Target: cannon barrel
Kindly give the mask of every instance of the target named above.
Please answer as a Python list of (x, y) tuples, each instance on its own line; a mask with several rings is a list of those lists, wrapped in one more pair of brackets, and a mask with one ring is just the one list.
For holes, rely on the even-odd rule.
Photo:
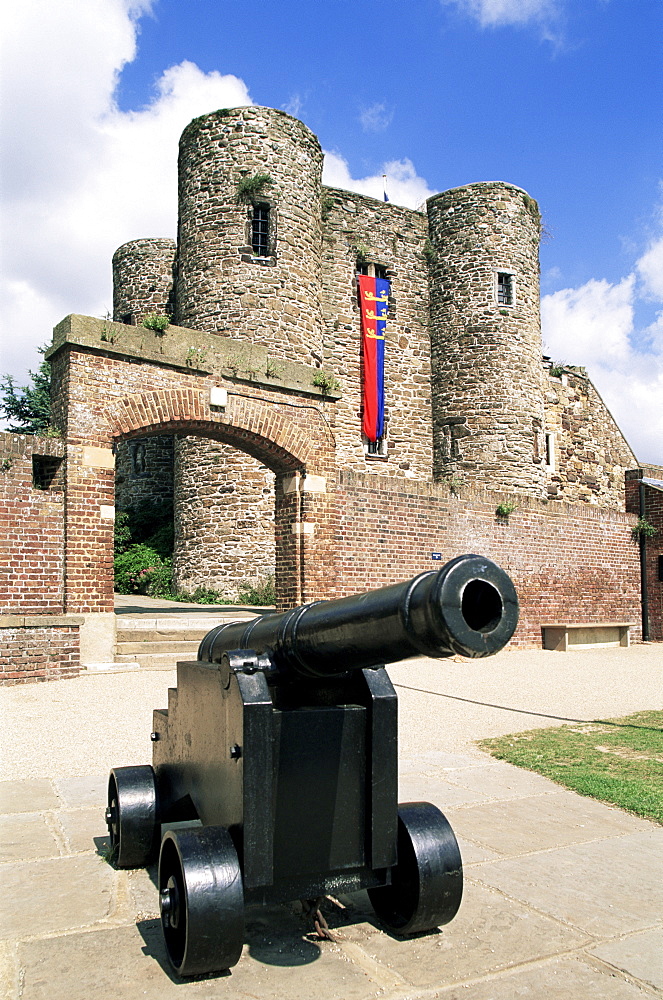
[(452, 560), (439, 570), (425, 572), (408, 581), (354, 596), (311, 603), (286, 612), (261, 616), (248, 623), (230, 623), (216, 627), (203, 639), (198, 654), (199, 661), (221, 662), (224, 654), (232, 650), (250, 650), (269, 655), (272, 665), (279, 671), (292, 670), (301, 675), (318, 678), (385, 664), (420, 655), (441, 658), (457, 654), (469, 657), (481, 657), (495, 653), (505, 646), (516, 628), (518, 617), (518, 603), (515, 589), (508, 575), (489, 559), (469, 553)]

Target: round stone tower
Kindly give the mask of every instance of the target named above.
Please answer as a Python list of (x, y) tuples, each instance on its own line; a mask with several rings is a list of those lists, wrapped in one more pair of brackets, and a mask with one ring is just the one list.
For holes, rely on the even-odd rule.
[(176, 255), (176, 244), (172, 239), (155, 238), (130, 241), (117, 249), (112, 260), (113, 284), (113, 317), (115, 321), (136, 325), (140, 325), (144, 316), (151, 312), (173, 316), (175, 311), (174, 294), (174, 275)]
[[(164, 238), (131, 240), (117, 249), (112, 260), (113, 288), (113, 320), (131, 325), (141, 325), (143, 318), (150, 313), (174, 315), (174, 272), (177, 246), (173, 240)], [(173, 482), (173, 437), (155, 436), (120, 442), (117, 447), (116, 470), (116, 508), (123, 511), (144, 505), (168, 508), (172, 502)]]
[(179, 173), (179, 253), (176, 291), (178, 324), (197, 329), (231, 336), (240, 342), (267, 344), (275, 357), (321, 365), (322, 325), (320, 302), (321, 244), (321, 177), (323, 156), (318, 140), (303, 123), (280, 111), (260, 106), (218, 111), (193, 120), (183, 132), (180, 142)]
[(538, 251), (541, 221), (536, 203), (523, 190), (505, 183), (476, 183), (434, 196), (427, 202), (431, 256), (431, 339), (433, 374), (434, 477), (464, 479), (489, 489), (545, 495), (545, 480)]

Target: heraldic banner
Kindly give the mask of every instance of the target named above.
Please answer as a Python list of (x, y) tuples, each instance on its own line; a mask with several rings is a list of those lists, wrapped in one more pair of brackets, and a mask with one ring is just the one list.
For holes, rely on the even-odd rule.
[(384, 354), (386, 321), (390, 286), (387, 280), (359, 274), (358, 281), (361, 315), (363, 364), (363, 419), (362, 430), (368, 440), (373, 443), (382, 437), (384, 432)]

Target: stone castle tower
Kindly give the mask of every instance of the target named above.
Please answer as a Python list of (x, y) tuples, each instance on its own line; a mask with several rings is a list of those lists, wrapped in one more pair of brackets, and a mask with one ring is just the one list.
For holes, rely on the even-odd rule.
[[(338, 468), (423, 481), (445, 481), (542, 498), (553, 496), (614, 506), (621, 504), (619, 470), (633, 465), (635, 459), (581, 369), (553, 369), (541, 359), (538, 256), (540, 218), (537, 204), (523, 189), (501, 182), (472, 184), (431, 197), (423, 213), (321, 185), (322, 155), (319, 142), (305, 125), (283, 112), (263, 107), (245, 107), (206, 114), (187, 125), (180, 142), (178, 240), (140, 239), (120, 247), (113, 259), (114, 319), (139, 325), (148, 312), (165, 313), (178, 325), (233, 339), (238, 377), (252, 379), (254, 351), (266, 351), (271, 364), (311, 363), (337, 379), (341, 388), (325, 417), (336, 438)], [(265, 577), (273, 564), (273, 474), (255, 459), (225, 445), (188, 437), (175, 442), (172, 486), (160, 475), (155, 493), (174, 493), (176, 533), (175, 571), (178, 584), (190, 591), (200, 584), (233, 593), (240, 581)], [(385, 354), (386, 433), (373, 448), (361, 436), (361, 356), (356, 284), (357, 271), (389, 278), (391, 288)], [(138, 470), (129, 441), (117, 463), (126, 473), (118, 487), (118, 506), (126, 506), (139, 478), (149, 479), (151, 462), (167, 448), (162, 439), (144, 439)]]

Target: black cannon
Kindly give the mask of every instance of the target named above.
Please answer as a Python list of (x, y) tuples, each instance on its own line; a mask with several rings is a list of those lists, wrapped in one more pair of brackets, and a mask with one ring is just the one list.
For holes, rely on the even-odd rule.
[(116, 767), (110, 774), (106, 817), (118, 867), (144, 867), (159, 851), (158, 884), (162, 927), (170, 962), (181, 976), (228, 969), (238, 962), (244, 941), (245, 903), (308, 900), (366, 889), (379, 919), (390, 931), (408, 935), (448, 923), (457, 912), (462, 897), (462, 863), (456, 839), (444, 815), (431, 803), (397, 803), (397, 696), (383, 665), (410, 657), (484, 656), (499, 651), (512, 636), (519, 615), (516, 593), (509, 577), (488, 559), (468, 554), (406, 582), (349, 598), (312, 603), (286, 612), (218, 626), (202, 640), (197, 661), (178, 663), (178, 687), (169, 691), (169, 709), (154, 711), (153, 766)]

